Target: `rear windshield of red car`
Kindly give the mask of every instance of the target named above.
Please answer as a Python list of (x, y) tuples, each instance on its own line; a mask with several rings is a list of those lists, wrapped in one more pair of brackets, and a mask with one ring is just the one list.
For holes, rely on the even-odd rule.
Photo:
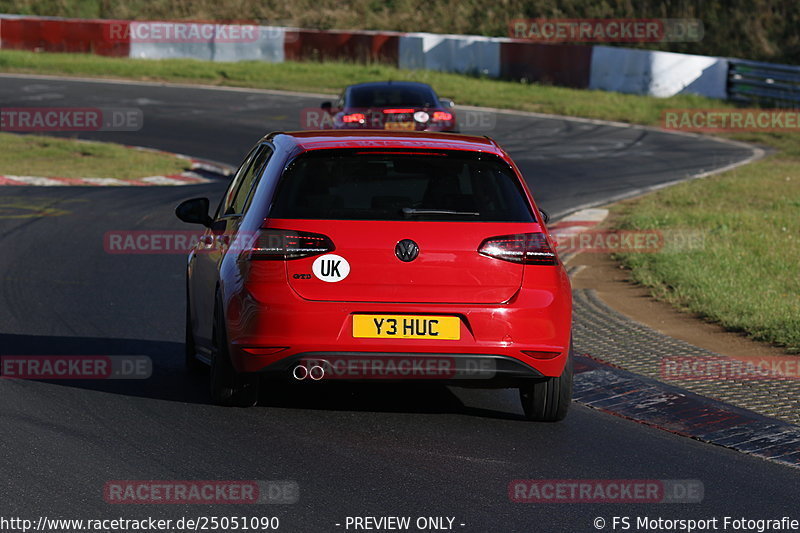
[(393, 106), (430, 107), (438, 105), (437, 99), (432, 89), (427, 87), (391, 86), (370, 86), (368, 87), (355, 87), (350, 90), (346, 104), (349, 107), (363, 108)]
[(534, 218), (517, 176), (509, 165), (496, 156), (477, 152), (412, 150), (337, 150), (312, 151), (298, 157), (288, 165), (279, 183), (270, 213), (270, 218), (293, 219), (463, 221), (488, 222), (535, 222)]

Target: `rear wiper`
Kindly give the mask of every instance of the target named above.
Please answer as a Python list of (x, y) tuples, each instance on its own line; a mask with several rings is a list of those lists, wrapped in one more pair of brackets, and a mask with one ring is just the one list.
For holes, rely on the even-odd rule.
[(441, 215), (464, 216), (480, 216), (479, 212), (458, 211), (442, 209), (427, 209), (407, 208), (403, 208), (402, 212), (405, 217), (410, 217), (416, 215)]

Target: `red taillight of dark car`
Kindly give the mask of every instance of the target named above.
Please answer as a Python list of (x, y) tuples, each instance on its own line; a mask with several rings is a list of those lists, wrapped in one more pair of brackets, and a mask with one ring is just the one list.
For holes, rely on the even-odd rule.
[(437, 111), (432, 114), (432, 120), (435, 122), (448, 122), (453, 120), (453, 114), (448, 112)]
[(367, 120), (365, 114), (361, 113), (353, 113), (347, 114), (342, 116), (342, 122), (347, 123), (363, 123)]
[(291, 260), (315, 256), (333, 251), (335, 247), (331, 239), (323, 234), (289, 230), (273, 229), (263, 229), (258, 234), (249, 250), (249, 258), (253, 260)]
[(553, 265), (557, 264), (556, 256), (543, 233), (527, 233), (523, 234), (508, 235), (493, 237), (484, 240), (478, 250), (480, 254), (501, 260), (529, 265)]

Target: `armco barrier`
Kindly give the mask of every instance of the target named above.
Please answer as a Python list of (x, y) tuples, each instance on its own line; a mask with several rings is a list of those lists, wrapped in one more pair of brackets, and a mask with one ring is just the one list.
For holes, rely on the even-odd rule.
[(578, 88), (585, 88), (589, 86), (592, 57), (592, 47), (588, 46), (564, 44), (545, 44), (520, 41), (507, 41), (501, 43), (500, 54), (500, 76), (505, 79), (533, 81), (541, 83)]
[(731, 100), (748, 103), (760, 103), (772, 106), (787, 107), (800, 107), (800, 67), (789, 65), (767, 63), (734, 59), (729, 59), (728, 90)]
[(284, 56), (286, 60), (295, 61), (322, 60), (345, 60), (359, 62), (378, 62), (396, 65), (398, 61), (398, 41), (400, 34), (382, 32), (330, 31), (322, 31), (298, 29), (287, 29), (284, 38)]
[(102, 20), (70, 20), (51, 18), (29, 17), (13, 17), (3, 16), (0, 20), (0, 48), (22, 50), (34, 50), (54, 52), (90, 53), (99, 55), (128, 57), (130, 50), (128, 42), (111, 38), (111, 28), (124, 29), (130, 21)]
[(591, 89), (664, 97), (685, 93), (698, 94), (713, 98), (723, 99), (727, 97), (726, 86), (727, 80), (728, 60), (723, 58), (644, 50), (638, 50), (615, 47), (593, 46), (592, 50), (591, 71), (589, 87)]
[(426, 33), (403, 34), (400, 39), (398, 67), (409, 69), (423, 69), (466, 74), (477, 74), (496, 78), (500, 76), (500, 43), (502, 39), (476, 36), (430, 34)]

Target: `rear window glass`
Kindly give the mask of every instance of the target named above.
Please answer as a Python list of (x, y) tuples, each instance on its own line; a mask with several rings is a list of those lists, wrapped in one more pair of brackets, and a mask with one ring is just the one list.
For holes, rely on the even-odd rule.
[(459, 151), (415, 152), (411, 153), (355, 150), (318, 150), (300, 156), (288, 165), (279, 184), (270, 214), (272, 218), (295, 219), (466, 221), (531, 222), (535, 220), (514, 172), (505, 162), (493, 155)]
[(403, 106), (424, 107), (435, 106), (438, 102), (431, 88), (425, 87), (401, 86), (370, 86), (368, 87), (355, 87), (350, 90), (346, 106), (361, 108), (391, 106)]

